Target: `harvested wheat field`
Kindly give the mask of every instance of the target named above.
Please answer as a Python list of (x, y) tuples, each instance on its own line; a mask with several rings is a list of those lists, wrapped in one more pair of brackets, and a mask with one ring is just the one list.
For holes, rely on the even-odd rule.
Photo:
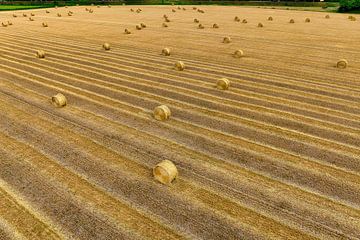
[(0, 239), (282, 239), (360, 239), (360, 21), (350, 20), (347, 15), (280, 10), (251, 8), (207, 6), (184, 6), (185, 10), (176, 6), (79, 6), (74, 7), (0, 13), (0, 41)]

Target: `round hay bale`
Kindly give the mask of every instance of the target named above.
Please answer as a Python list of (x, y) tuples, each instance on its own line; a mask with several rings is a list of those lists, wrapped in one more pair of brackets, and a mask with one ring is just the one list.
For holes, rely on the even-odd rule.
[(162, 50), (162, 55), (166, 56), (170, 56), (171, 53), (170, 48), (165, 48), (163, 49)]
[(230, 83), (230, 81), (229, 80), (225, 78), (222, 78), (218, 80), (216, 86), (218, 89), (225, 90), (229, 89)]
[(93, 13), (93, 9), (89, 9), (89, 13)]
[(176, 12), (176, 10), (174, 9), (172, 9), (172, 12)]
[(325, 18), (328, 19), (330, 18), (330, 15), (326, 15)]
[(181, 10), (181, 7), (179, 6), (176, 8), (179, 10)]
[(235, 16), (234, 21), (239, 22), (240, 22), (240, 18), (237, 16)]
[(46, 11), (47, 14), (51, 12), (47, 10)]
[(194, 23), (199, 23), (199, 20), (195, 18), (194, 21)]
[(337, 62), (336, 67), (339, 68), (345, 69), (348, 65), (348, 61), (345, 59), (341, 59)]
[(230, 43), (231, 42), (231, 38), (229, 37), (224, 37), (223, 39), (223, 43)]
[(191, 9), (196, 10), (197, 10), (197, 7), (194, 7)]
[(13, 25), (14, 24), (10, 21), (7, 22), (9, 26)]
[(186, 11), (186, 8), (184, 7), (181, 9), (184, 11)]
[(27, 14), (23, 13), (23, 17), (27, 17)]
[(13, 17), (16, 18), (18, 16), (15, 14), (13, 14)]
[(65, 6), (65, 8), (68, 8), (68, 6)]
[(89, 11), (89, 9), (87, 8), (84, 9), (87, 11)]
[(169, 119), (171, 115), (171, 112), (169, 108), (165, 105), (160, 105), (162, 106), (157, 106), (154, 110), (153, 115), (154, 113), (154, 118), (157, 120), (161, 121)]
[(348, 16), (348, 18), (350, 21), (353, 17), (354, 16)]
[(305, 21), (307, 23), (309, 23), (311, 21), (310, 18), (306, 18)]
[(63, 16), (59, 13), (57, 13), (57, 16), (59, 17)]
[(124, 30), (125, 34), (131, 34), (131, 32), (127, 29)]
[(268, 21), (273, 21), (273, 17), (269, 16), (268, 19)]
[(175, 64), (175, 69), (179, 71), (183, 71), (185, 68), (185, 64), (181, 61), (177, 61)]
[(168, 27), (168, 26), (165, 22), (164, 24), (163, 22), (162, 27)]
[(139, 30), (143, 29), (142, 28), (141, 25), (136, 25), (136, 29)]
[(100, 5), (97, 5), (97, 8), (100, 8)]
[(111, 8), (111, 5), (108, 5), (108, 8)]
[(199, 24), (198, 27), (200, 29), (204, 29), (204, 26), (201, 24)]
[(294, 19), (290, 19), (289, 23), (295, 23), (295, 20)]
[(72, 16), (72, 13), (70, 12), (68, 12), (68, 16)]
[(103, 49), (107, 51), (111, 50), (110, 49), (110, 44), (108, 43), (104, 43), (103, 45)]
[(130, 11), (133, 12), (134, 12), (134, 9), (131, 8)]
[(31, 17), (29, 17), (29, 21), (33, 21), (35, 20)]
[(143, 23), (142, 23), (139, 25), (143, 28), (146, 28), (146, 25)]
[(2, 22), (2, 27), (7, 27), (9, 25), (5, 22)]
[(356, 17), (354, 17), (352, 16), (350, 20), (351, 21), (356, 21)]
[(45, 22), (43, 22), (42, 25), (44, 27), (48, 27), (48, 24)]
[(263, 27), (264, 27), (262, 23), (258, 23), (258, 27), (262, 28)]
[(167, 18), (169, 17), (165, 14), (164, 13), (163, 18), (167, 19), (165, 18)]
[(63, 94), (59, 93), (51, 97), (52, 104), (56, 107), (59, 107), (57, 108), (63, 107), (67, 105), (67, 100), (65, 96)]
[(245, 19), (243, 19), (242, 23), (246, 24), (247, 22), (247, 20)]
[(178, 176), (178, 171), (175, 165), (175, 164), (168, 160), (164, 160), (156, 165), (153, 169), (153, 173), (155, 180), (156, 180), (163, 184), (167, 185), (172, 183)]
[(34, 13), (30, 13), (31, 16), (35, 16), (35, 14)]
[(39, 58), (45, 58), (45, 52), (42, 50), (37, 50), (36, 52), (36, 56)]
[(244, 54), (242, 50), (239, 49), (235, 51), (233, 55), (233, 56), (237, 58), (242, 58), (240, 57), (244, 56)]
[(215, 23), (213, 24), (213, 28), (219, 28), (219, 25)]
[(170, 19), (166, 18), (165, 17), (165, 22), (170, 22)]

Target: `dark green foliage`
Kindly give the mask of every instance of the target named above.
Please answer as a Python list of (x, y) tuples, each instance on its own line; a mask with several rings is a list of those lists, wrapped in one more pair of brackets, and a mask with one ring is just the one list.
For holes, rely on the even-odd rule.
[(340, 5), (339, 11), (344, 12), (355, 10), (360, 10), (360, 0), (341, 0), (339, 1)]

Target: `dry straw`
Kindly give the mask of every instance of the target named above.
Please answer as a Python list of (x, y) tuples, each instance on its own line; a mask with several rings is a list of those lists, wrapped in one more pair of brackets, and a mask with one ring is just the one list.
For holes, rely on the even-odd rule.
[(169, 119), (171, 115), (171, 112), (169, 108), (165, 105), (159, 105), (161, 106), (157, 106), (154, 110), (153, 115), (154, 113), (154, 117), (156, 120), (163, 121)]
[(163, 27), (167, 27), (169, 26), (165, 23), (163, 23), (162, 25)]
[(2, 26), (5, 27), (9, 26), (8, 25), (6, 22), (2, 22)]
[(130, 11), (133, 12), (134, 12), (134, 9), (131, 8)]
[(48, 24), (44, 22), (42, 24), (43, 27), (48, 27)]
[(306, 18), (305, 21), (307, 23), (309, 23), (311, 21), (310, 18)]
[(175, 69), (179, 71), (183, 71), (185, 68), (185, 64), (181, 61), (177, 61), (175, 64)]
[(165, 22), (170, 22), (170, 19), (169, 18), (165, 18)]
[(178, 176), (178, 171), (174, 163), (168, 160), (164, 160), (156, 165), (153, 169), (153, 173), (155, 180), (156, 180), (163, 184), (167, 185), (172, 183)]
[(162, 55), (166, 56), (170, 56), (171, 52), (169, 48), (164, 48), (162, 51)]
[(273, 21), (273, 17), (269, 16), (268, 19), (268, 21)]
[(59, 13), (57, 13), (57, 16), (59, 17), (63, 16)]
[(326, 15), (325, 18), (328, 19), (330, 18), (330, 15)]
[(10, 26), (14, 24), (10, 21), (8, 21), (8, 25)]
[(290, 19), (289, 23), (295, 23), (295, 20), (294, 19)]
[(36, 52), (36, 56), (39, 58), (45, 58), (45, 52), (42, 50), (37, 50)]
[(103, 45), (103, 49), (107, 51), (110, 50), (110, 44), (108, 43), (104, 43)]
[(172, 12), (176, 12), (176, 10), (174, 9), (172, 9)]
[(237, 16), (235, 16), (234, 21), (240, 22), (240, 18)]
[(199, 24), (198, 27), (200, 29), (204, 29), (204, 26), (201, 24)]
[(16, 18), (18, 16), (15, 14), (13, 14), (13, 17)]
[(125, 34), (131, 34), (131, 32), (127, 29), (124, 30)]
[(31, 16), (35, 16), (35, 14), (34, 13), (30, 13)]
[(236, 50), (233, 55), (233, 56), (237, 58), (241, 58), (243, 55), (244, 57), (244, 55), (243, 51), (239, 49), (240, 50)]
[(230, 81), (229, 80), (225, 78), (222, 78), (218, 80), (216, 85), (218, 89), (225, 90), (229, 89), (230, 83)]
[(345, 59), (341, 59), (337, 62), (336, 67), (339, 68), (345, 69), (348, 65), (348, 61)]
[(51, 12), (47, 10), (46, 11), (47, 14)]
[(242, 23), (246, 24), (247, 22), (247, 20), (245, 19), (243, 19)]
[(230, 43), (231, 42), (231, 38), (229, 37), (224, 37), (223, 39), (223, 43)]
[(29, 21), (33, 21), (35, 20), (31, 17), (29, 17)]
[(199, 23), (199, 20), (195, 18), (194, 21), (194, 23)]
[(258, 27), (261, 27), (262, 29), (263, 25), (262, 23), (258, 23)]
[(143, 29), (142, 28), (141, 25), (136, 25), (136, 29), (139, 30)]
[(52, 103), (55, 107), (59, 107), (57, 108), (63, 107), (67, 105), (67, 100), (65, 96), (63, 94), (59, 93), (55, 95), (51, 98)]
[(143, 28), (146, 28), (146, 25), (143, 23), (142, 23), (139, 25)]
[(27, 14), (23, 13), (23, 17), (27, 17)]
[(219, 25), (215, 23), (213, 24), (213, 28), (219, 28)]

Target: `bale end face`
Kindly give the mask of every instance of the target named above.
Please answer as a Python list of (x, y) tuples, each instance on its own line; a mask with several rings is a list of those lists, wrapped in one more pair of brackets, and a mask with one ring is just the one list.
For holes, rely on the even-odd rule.
[(165, 105), (160, 105), (162, 106), (159, 106), (154, 109), (154, 113), (153, 114), (155, 119), (161, 121), (163, 121), (169, 119), (171, 115), (171, 112), (169, 108)]
[(103, 49), (107, 51), (111, 50), (110, 49), (110, 44), (108, 43), (104, 43), (103, 45)]
[(36, 52), (36, 56), (39, 58), (45, 58), (45, 52), (43, 50), (39, 50)]
[(173, 182), (178, 176), (178, 171), (174, 163), (168, 160), (164, 160), (156, 165), (153, 169), (153, 173), (155, 180), (159, 181), (160, 183), (168, 185), (169, 184)]
[(239, 58), (243, 57), (244, 54), (242, 50), (236, 50), (233, 55), (234, 57)]
[(222, 78), (217, 81), (217, 85), (216, 85), (218, 89), (222, 90), (226, 90), (229, 89), (230, 85), (230, 81), (229, 80), (225, 78)]
[(179, 71), (183, 71), (185, 68), (185, 64), (181, 61), (177, 61), (175, 64), (175, 69)]
[(341, 59), (337, 62), (336, 67), (338, 68), (345, 69), (348, 65), (348, 61), (345, 59)]
[(169, 56), (170, 56), (171, 51), (170, 50), (169, 48), (164, 48), (162, 51), (162, 55)]
[(229, 37), (224, 37), (223, 39), (223, 43), (230, 43), (231, 42), (231, 38)]
[(63, 107), (67, 105), (67, 100), (65, 96), (63, 94), (59, 93), (55, 95), (51, 98), (52, 103), (55, 107), (59, 107), (57, 108)]

